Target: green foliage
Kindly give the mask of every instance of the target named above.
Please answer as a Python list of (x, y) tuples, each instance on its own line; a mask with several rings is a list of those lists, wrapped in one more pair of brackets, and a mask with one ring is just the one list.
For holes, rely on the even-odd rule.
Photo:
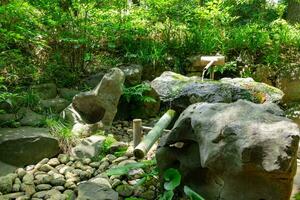
[(166, 190), (160, 198), (160, 200), (172, 200), (173, 196), (174, 196), (174, 192), (173, 192), (178, 185), (179, 187), (181, 180), (181, 175), (178, 170), (173, 168), (169, 168), (164, 172), (164, 176), (163, 177), (165, 182), (164, 183), (164, 189)]
[(164, 185), (164, 189), (170, 191), (170, 190), (174, 190), (176, 187), (180, 185), (181, 180), (181, 176), (178, 170), (177, 170), (173, 168), (171, 168), (167, 169), (164, 173), (164, 181), (165, 181)]
[(193, 191), (190, 187), (186, 186), (184, 186), (184, 193), (188, 196), (190, 200), (205, 200), (204, 198), (197, 193)]
[(46, 124), (50, 129), (50, 133), (56, 137), (58, 138), (60, 145), (60, 149), (61, 147), (62, 151), (67, 153), (71, 151), (72, 146), (76, 143), (76, 139), (71, 130), (71, 126), (57, 117), (53, 116), (54, 117), (47, 118), (45, 122)]
[(144, 160), (146, 161), (142, 161), (135, 163), (130, 163), (123, 166), (118, 166), (114, 168), (112, 168), (106, 171), (106, 172), (108, 176), (117, 175), (126, 175), (131, 170), (140, 168), (144, 168), (152, 166), (156, 164), (156, 161), (154, 160)]
[(99, 154), (98, 158), (100, 161), (104, 156), (105, 158), (105, 155), (109, 153), (109, 149), (110, 147), (113, 143), (117, 142), (116, 139), (112, 136), (114, 135), (108, 135), (103, 142), (102, 146), (100, 148), (100, 156)]
[(129, 87), (124, 87), (123, 91), (123, 95), (127, 101), (128, 102), (156, 102), (156, 100), (149, 96), (144, 95), (151, 90), (151, 88), (150, 84), (146, 83), (142, 83), (135, 86)]

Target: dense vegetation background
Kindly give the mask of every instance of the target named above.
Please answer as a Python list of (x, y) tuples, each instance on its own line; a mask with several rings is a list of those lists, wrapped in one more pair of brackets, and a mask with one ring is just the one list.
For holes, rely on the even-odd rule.
[(300, 30), (299, 20), (300, 16), (299, 2), (295, 0), (280, 2), (270, 2), (263, 0), (196, 0), (142, 0), (138, 1), (116, 0), (1, 0), (0, 7), (0, 88), (3, 92), (13, 89), (17, 91), (32, 84), (53, 81), (61, 87), (68, 87), (80, 84), (83, 77), (103, 69), (107, 69), (122, 63), (138, 63), (149, 69), (170, 69), (184, 73), (187, 65), (187, 58), (194, 55), (204, 54), (213, 55), (217, 53), (224, 54), (227, 58), (227, 63), (221, 70), (243, 70), (243, 76), (253, 75), (259, 66), (271, 69), (273, 77), (283, 72), (290, 74), (299, 64)]

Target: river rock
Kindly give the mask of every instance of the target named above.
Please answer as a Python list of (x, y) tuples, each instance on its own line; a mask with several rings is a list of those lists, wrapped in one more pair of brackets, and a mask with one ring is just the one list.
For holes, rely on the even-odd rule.
[[(299, 129), (296, 124), (283, 116), (283, 111), (276, 105), (271, 103), (259, 104), (255, 104), (244, 100), (240, 100), (231, 104), (221, 103), (199, 103), (189, 106), (180, 116), (176, 122), (170, 134), (166, 135), (161, 141), (156, 155), (157, 163), (161, 173), (168, 168), (177, 168), (180, 172), (182, 176), (182, 185), (187, 185), (206, 199), (214, 200), (221, 199), (241, 199), (245, 200), (262, 199), (290, 199), (293, 180), (296, 170), (296, 155), (298, 147), (299, 137)], [(184, 144), (176, 147), (176, 143), (182, 143)]]
[(91, 136), (82, 140), (78, 145), (72, 148), (71, 152), (73, 156), (80, 158), (94, 158), (98, 156), (100, 152), (100, 148), (105, 140), (105, 138), (104, 136), (94, 135), (92, 136)]
[(16, 174), (8, 174), (8, 175), (0, 177), (0, 192), (4, 194), (11, 192), (12, 192), (13, 188), (13, 184), (15, 179), (17, 176)]
[(152, 81), (151, 85), (157, 93), (162, 101), (168, 106), (170, 106), (180, 112), (190, 105), (198, 102), (221, 103), (228, 103), (236, 101), (239, 99), (245, 99), (256, 103), (273, 102), (279, 102), (282, 98), (284, 94), (281, 90), (263, 83), (259, 83), (250, 78), (234, 78), (236, 79), (225, 78), (218, 81), (201, 81), (201, 78), (196, 76), (192, 77), (188, 77), (168, 71)]
[(101, 185), (101, 186), (95, 183), (90, 182), (86, 182), (78, 185), (78, 195), (76, 199), (77, 200), (99, 199), (112, 200), (118, 200), (118, 193), (116, 192), (112, 189), (108, 187)]
[(59, 150), (58, 140), (49, 134), (49, 129), (43, 128), (21, 127), (13, 129), (5, 128), (0, 129), (0, 161), (1, 161), (10, 165), (22, 167), (22, 166), (27, 165), (34, 164), (46, 157), (52, 157), (58, 154)]
[(38, 95), (41, 99), (51, 99), (56, 97), (57, 95), (57, 88), (55, 84), (53, 83), (47, 83), (45, 84), (35, 85), (31, 88), (34, 93)]

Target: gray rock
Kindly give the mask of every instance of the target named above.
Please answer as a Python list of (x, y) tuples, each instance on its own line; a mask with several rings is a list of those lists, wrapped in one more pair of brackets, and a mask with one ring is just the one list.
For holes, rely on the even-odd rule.
[(23, 177), (22, 181), (24, 184), (33, 185), (34, 183), (34, 178), (33, 174), (29, 173), (28, 173)]
[(123, 185), (120, 185), (116, 187), (116, 191), (117, 191), (119, 195), (126, 197), (128, 197), (132, 195), (134, 191), (134, 188), (131, 186), (127, 184)]
[(21, 191), (25, 192), (26, 195), (30, 196), (34, 194), (36, 192), (34, 184), (26, 184), (22, 183), (21, 186)]
[(45, 121), (45, 117), (42, 115), (36, 113), (31, 110), (31, 109), (23, 107), (24, 108), (20, 108), (17, 114), (20, 119), (20, 124), (23, 126), (38, 126), (42, 125)]
[[(171, 133), (165, 136), (161, 141), (156, 155), (157, 163), (161, 173), (168, 168), (177, 168), (182, 175), (182, 185), (187, 185), (206, 199), (241, 199), (245, 200), (260, 199), (289, 199), (292, 187), (293, 177), (296, 171), (296, 156), (299, 139), (299, 129), (295, 123), (288, 119), (282, 116), (282, 111), (274, 104), (269, 103), (261, 104), (255, 104), (244, 100), (240, 100), (232, 104), (220, 103), (199, 103), (191, 105), (182, 113), (172, 129)], [(176, 147), (177, 142), (183, 142), (184, 145), (180, 147)]]
[(55, 99), (41, 100), (40, 103), (41, 107), (46, 110), (49, 110), (54, 113), (58, 113), (62, 112), (65, 108), (67, 108), (70, 103), (68, 100), (61, 98), (53, 98)]
[(116, 192), (112, 189), (105, 186), (100, 186), (94, 183), (88, 182), (87, 182), (80, 184), (78, 187), (78, 195), (76, 199), (77, 200), (86, 200), (93, 199), (118, 200), (118, 193)]
[(57, 88), (55, 84), (53, 83), (45, 83), (47, 84), (36, 85), (31, 88), (33, 92), (37, 94), (41, 99), (51, 99), (56, 97), (57, 95)]
[(36, 185), (41, 184), (46, 184), (50, 183), (53, 178), (53, 176), (46, 174), (40, 174), (35, 176), (35, 181), (34, 181)]
[(99, 177), (95, 177), (97, 178), (94, 178), (88, 181), (94, 183), (100, 186), (104, 186), (109, 188), (113, 188), (112, 187), (110, 183), (107, 179)]
[(279, 102), (283, 96), (283, 91), (263, 83), (259, 83), (250, 78), (242, 79), (243, 78), (231, 79), (225, 78), (219, 81), (201, 81), (200, 77), (188, 77), (172, 72), (164, 72), (161, 76), (152, 81), (151, 85), (157, 93), (162, 101), (169, 106), (170, 104), (175, 109), (181, 112), (183, 110), (190, 105), (198, 102), (221, 103), (228, 103), (236, 101), (239, 99), (245, 99), (256, 103), (271, 102)]
[(132, 65), (120, 67), (120, 69), (124, 72), (125, 78), (125, 85), (128, 86), (133, 86), (139, 84), (141, 81), (142, 74), (143, 68), (141, 65), (133, 64)]
[(59, 94), (60, 97), (65, 99), (69, 101), (71, 101), (74, 96), (80, 92), (80, 91), (73, 89), (65, 88), (61, 88), (58, 90)]
[(0, 177), (0, 191), (1, 193), (6, 194), (12, 192), (13, 188), (13, 184), (15, 179), (17, 176), (16, 174), (8, 174), (8, 175)]
[(15, 166), (23, 167), (25, 165), (35, 164), (43, 158), (47, 157), (51, 157), (56, 156), (59, 150), (58, 140), (49, 134), (49, 129), (44, 128), (21, 127), (14, 129), (4, 128), (0, 129), (0, 161)]
[(39, 191), (49, 190), (53, 187), (49, 184), (40, 184), (36, 186), (36, 190)]
[(69, 156), (70, 155), (64, 154), (59, 154), (58, 157), (59, 162), (63, 164), (64, 164), (68, 163), (70, 159)]
[(44, 164), (38, 169), (43, 172), (48, 172), (54, 169), (54, 168), (47, 164)]
[(71, 152), (73, 156), (80, 158), (93, 158), (97, 157), (100, 153), (101, 147), (106, 137), (102, 136), (92, 135), (94, 136), (91, 136), (82, 140), (78, 145), (73, 148)]
[(0, 196), (0, 198), (1, 200), (4, 199), (4, 200), (7, 199), (16, 199), (22, 196), (24, 196), (24, 193), (22, 192), (14, 192), (16, 193), (11, 193), (6, 195)]
[(70, 116), (70, 112), (74, 114), (78, 119), (72, 120), (82, 122), (88, 124), (94, 124), (98, 122), (102, 122), (105, 127), (109, 127), (111, 125), (117, 111), (117, 107), (120, 97), (122, 93), (122, 89), (124, 81), (124, 74), (121, 70), (117, 68), (113, 68), (109, 73), (105, 74), (103, 78), (96, 88), (92, 91), (79, 93), (73, 99), (71, 107), (64, 111), (63, 116)]
[(16, 171), (17, 174), (20, 179), (21, 179), (26, 175), (26, 171), (22, 168), (18, 168)]
[(59, 162), (58, 158), (53, 158), (49, 160), (48, 165), (53, 166), (54, 167), (59, 165), (60, 164), (60, 160)]
[(19, 192), (21, 187), (21, 184), (13, 184), (12, 191), (15, 192)]

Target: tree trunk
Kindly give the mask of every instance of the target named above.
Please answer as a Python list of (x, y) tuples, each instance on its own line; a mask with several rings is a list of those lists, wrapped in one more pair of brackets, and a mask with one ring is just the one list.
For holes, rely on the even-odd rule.
[(300, 1), (298, 0), (288, 0), (287, 13), (287, 20), (292, 23), (300, 23)]

